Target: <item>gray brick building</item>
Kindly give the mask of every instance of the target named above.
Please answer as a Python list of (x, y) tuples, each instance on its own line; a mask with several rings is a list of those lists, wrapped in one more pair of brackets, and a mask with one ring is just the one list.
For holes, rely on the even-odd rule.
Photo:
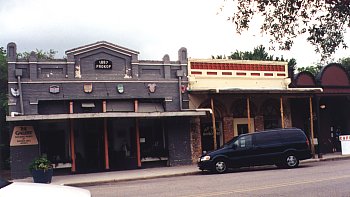
[(13, 179), (30, 176), (28, 168), (29, 164), (35, 157), (45, 154), (55, 165), (56, 171), (63, 169), (73, 172), (86, 172), (130, 169), (155, 165), (173, 165), (188, 164), (193, 162), (194, 135), (191, 135), (191, 129), (198, 127), (195, 118), (206, 114), (204, 111), (189, 110), (188, 96), (186, 91), (187, 83), (187, 48), (181, 48), (178, 53), (178, 61), (170, 61), (169, 55), (165, 55), (161, 61), (139, 60), (138, 56), (139, 52), (107, 42), (101, 41), (66, 51), (67, 59), (40, 60), (33, 51), (27, 59), (17, 59), (16, 43), (9, 43), (7, 47), (9, 100), (9, 114), (6, 119), (10, 122), (11, 144), (10, 148), (11, 160), (11, 171)]

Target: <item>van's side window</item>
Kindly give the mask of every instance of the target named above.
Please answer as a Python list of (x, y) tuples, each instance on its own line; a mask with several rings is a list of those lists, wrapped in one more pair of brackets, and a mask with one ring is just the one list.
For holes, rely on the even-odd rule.
[(247, 136), (242, 136), (235, 142), (239, 143), (237, 145), (238, 148), (243, 149), (250, 148), (252, 145), (252, 136), (250, 135), (245, 135)]
[(254, 145), (258, 146), (260, 145), (264, 145), (275, 144), (280, 143), (281, 138), (279, 132), (268, 132), (264, 133), (257, 133), (253, 136), (255, 137)]

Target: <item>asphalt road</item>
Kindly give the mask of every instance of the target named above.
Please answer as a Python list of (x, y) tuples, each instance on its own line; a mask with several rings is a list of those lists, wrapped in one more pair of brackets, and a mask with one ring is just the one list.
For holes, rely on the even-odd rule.
[(240, 169), (224, 174), (214, 174), (204, 173), (199, 175), (195, 175), (167, 178), (161, 178), (146, 180), (124, 182), (85, 187), (83, 187), (91, 191), (93, 197), (106, 197), (125, 196), (129, 197), (136, 196), (162, 196), (202, 197), (221, 196), (262, 197), (279, 196), (287, 197), (304, 196), (330, 197), (350, 196), (350, 160), (341, 160), (339, 161), (316, 162), (303, 164), (298, 169), (279, 169), (273, 166), (268, 166)]

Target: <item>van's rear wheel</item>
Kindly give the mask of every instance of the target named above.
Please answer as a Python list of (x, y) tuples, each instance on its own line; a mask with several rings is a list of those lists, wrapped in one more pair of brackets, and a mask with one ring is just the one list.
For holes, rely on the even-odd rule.
[(289, 155), (288, 153), (284, 159), (284, 163), (287, 168), (294, 168), (298, 167), (299, 163), (299, 159), (294, 155), (296, 154), (292, 154), (290, 153)]
[(219, 159), (215, 161), (214, 166), (214, 171), (218, 173), (225, 173), (227, 170), (227, 164), (223, 159)]

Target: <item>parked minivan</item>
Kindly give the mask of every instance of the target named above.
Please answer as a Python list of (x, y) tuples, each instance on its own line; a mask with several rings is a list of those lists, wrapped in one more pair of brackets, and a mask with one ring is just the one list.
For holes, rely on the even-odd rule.
[(198, 166), (200, 170), (206, 170), (219, 173), (223, 173), (227, 171), (228, 168), (233, 167), (233, 168), (238, 167), (274, 164), (279, 167), (293, 168), (298, 167), (300, 160), (308, 159), (312, 157), (308, 138), (302, 130), (297, 128), (288, 128), (284, 129), (278, 129), (263, 131), (240, 135), (235, 137), (218, 149), (202, 155), (198, 160)]

